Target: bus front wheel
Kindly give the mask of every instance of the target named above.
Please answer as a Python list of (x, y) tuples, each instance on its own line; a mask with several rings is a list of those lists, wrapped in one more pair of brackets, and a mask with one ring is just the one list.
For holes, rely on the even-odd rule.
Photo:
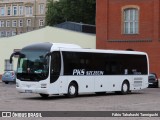
[(129, 89), (129, 83), (126, 81), (125, 80), (122, 84), (121, 90), (121, 94), (125, 95), (125, 94), (129, 93), (130, 89), (129, 91), (130, 87)]
[(72, 98), (77, 96), (78, 94), (78, 85), (77, 87), (76, 83), (72, 82), (69, 84), (67, 97)]

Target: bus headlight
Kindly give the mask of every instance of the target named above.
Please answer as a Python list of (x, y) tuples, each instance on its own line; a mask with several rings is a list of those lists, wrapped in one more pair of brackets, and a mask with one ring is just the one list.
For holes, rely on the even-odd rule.
[(47, 88), (47, 84), (43, 84), (45, 83), (41, 84), (41, 88)]

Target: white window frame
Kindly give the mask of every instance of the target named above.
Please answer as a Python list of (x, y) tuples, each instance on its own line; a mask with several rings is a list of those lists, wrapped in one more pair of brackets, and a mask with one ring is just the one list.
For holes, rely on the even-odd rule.
[(33, 7), (31, 6), (26, 6), (25, 9), (25, 15), (28, 16), (32, 16), (33, 14)]
[(124, 34), (138, 34), (139, 32), (139, 10), (136, 8), (127, 8), (126, 10), (125, 8), (123, 13), (124, 19), (123, 18), (124, 21)]
[(44, 21), (45, 20), (41, 19), (39, 21), (39, 26), (44, 26)]
[(0, 27), (5, 27), (5, 25), (3, 24), (5, 24), (4, 20), (0, 20)]
[(7, 20), (6, 23), (6, 27), (10, 27), (10, 20)]
[(31, 19), (27, 19), (26, 25), (27, 27), (31, 27), (32, 23)]
[(13, 64), (14, 63), (10, 64), (10, 60), (9, 59), (5, 59), (5, 70), (13, 70)]
[(0, 7), (0, 16), (5, 16), (5, 8), (4, 7)]
[(23, 8), (24, 10), (23, 6), (19, 6), (19, 15), (23, 15), (24, 13), (23, 12)]
[(11, 7), (9, 5), (7, 8), (7, 16), (10, 16), (11, 14)]
[(19, 21), (19, 27), (23, 27), (23, 20), (21, 18)]
[(39, 14), (44, 14), (44, 9), (45, 11), (44, 7), (44, 3), (40, 3), (39, 6)]
[(15, 36), (17, 34), (16, 31), (12, 31), (12, 36)]
[(6, 32), (4, 31), (0, 31), (0, 37), (5, 37), (6, 36)]
[(7, 37), (11, 36), (11, 32), (10, 31), (6, 31), (6, 37)]
[(13, 8), (13, 16), (17, 16), (18, 14), (18, 7), (14, 5)]
[(12, 20), (12, 27), (17, 27), (17, 20)]

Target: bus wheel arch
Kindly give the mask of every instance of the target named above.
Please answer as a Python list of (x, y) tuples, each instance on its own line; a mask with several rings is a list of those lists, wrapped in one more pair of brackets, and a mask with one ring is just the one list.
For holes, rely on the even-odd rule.
[(77, 96), (78, 94), (78, 90), (79, 86), (78, 88), (78, 83), (74, 80), (70, 82), (68, 86), (68, 90), (67, 97), (72, 98)]
[(126, 94), (130, 92), (130, 84), (128, 80), (127, 79), (123, 81), (121, 88), (121, 94), (125, 95)]

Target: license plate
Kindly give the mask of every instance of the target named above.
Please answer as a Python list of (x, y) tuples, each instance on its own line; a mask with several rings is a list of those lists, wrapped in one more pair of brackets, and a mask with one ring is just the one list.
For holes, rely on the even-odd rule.
[(32, 93), (32, 90), (25, 90), (25, 93)]

